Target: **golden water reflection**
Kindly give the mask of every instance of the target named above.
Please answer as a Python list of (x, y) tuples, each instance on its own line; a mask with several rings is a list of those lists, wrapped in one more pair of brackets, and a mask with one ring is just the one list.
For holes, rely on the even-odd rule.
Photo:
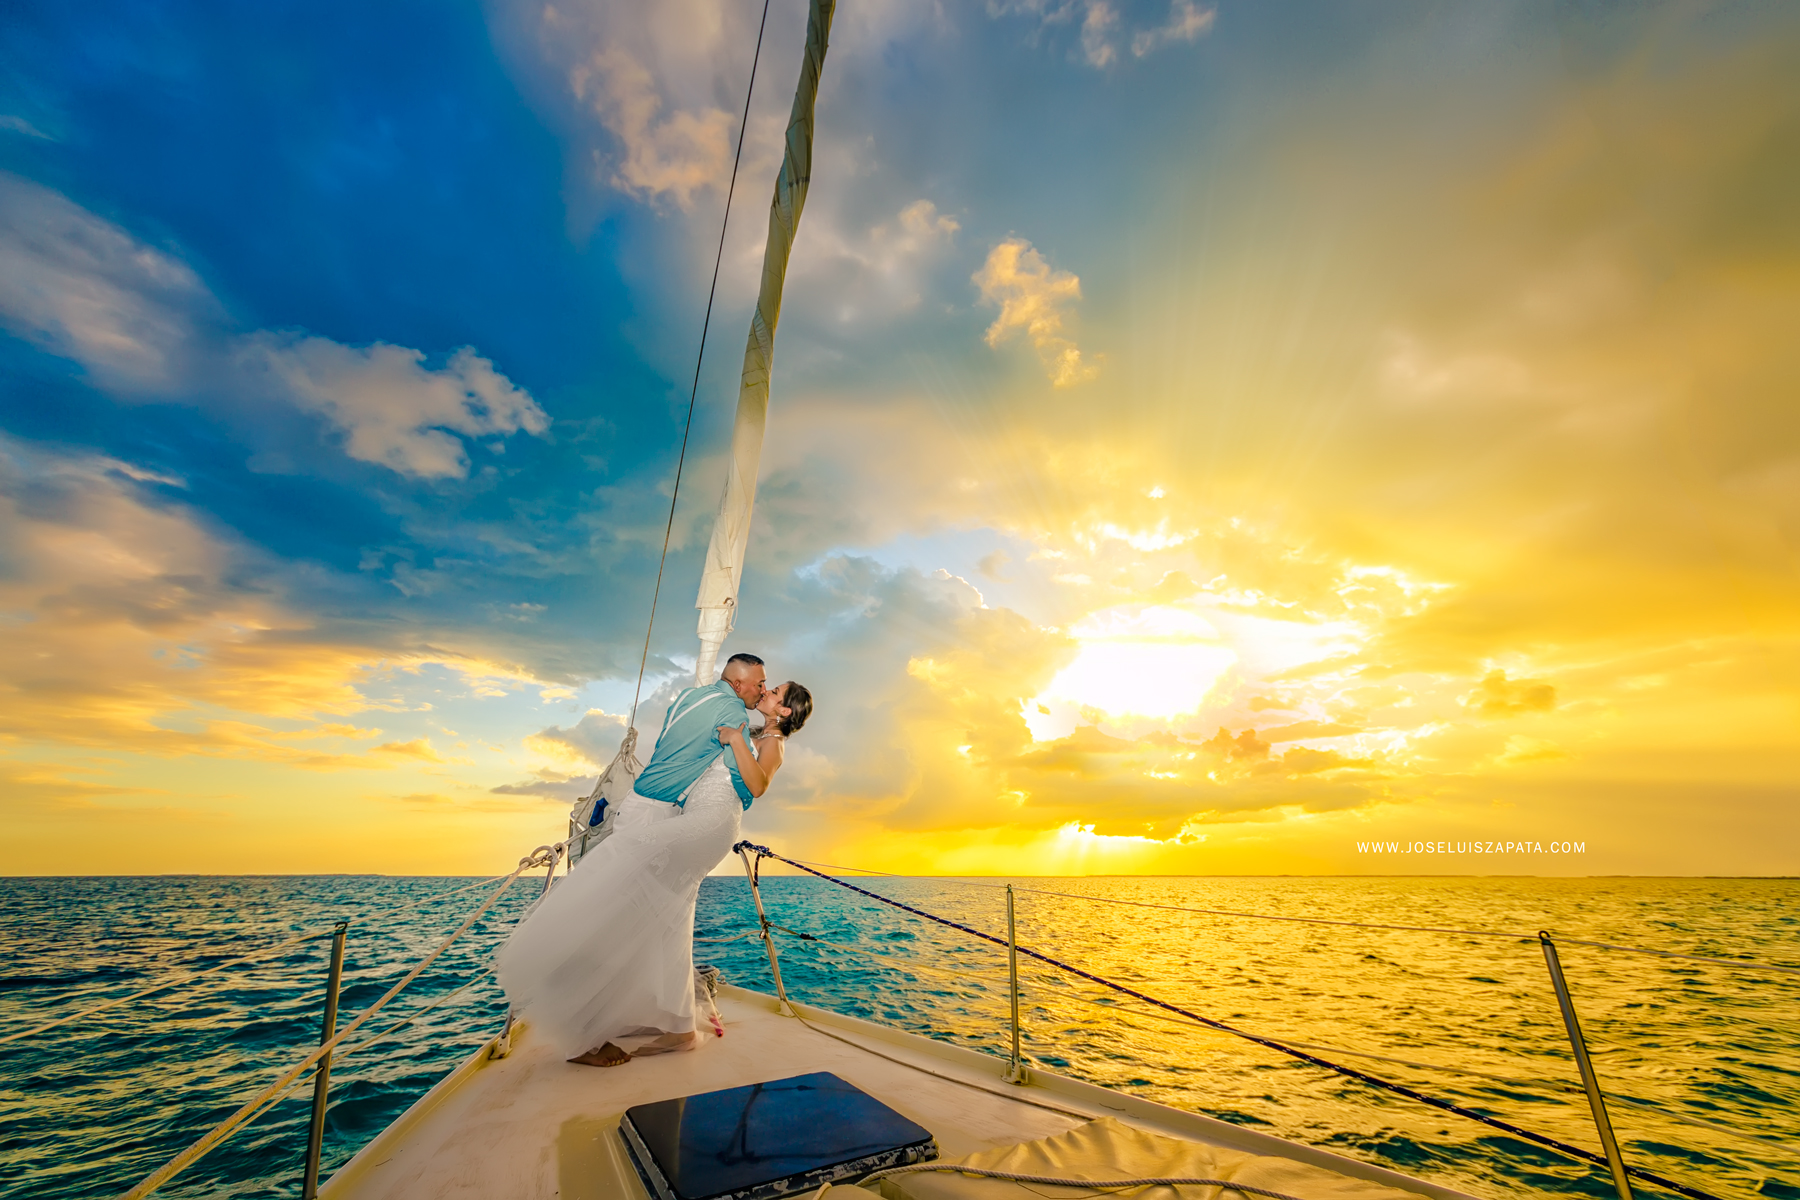
[[(1329, 1048), (1316, 1054), (1590, 1150), (1599, 1149), (1535, 931), (1706, 955), (1796, 960), (1796, 883), (1776, 880), (1282, 879), (1094, 877), (1016, 880), (1019, 942), (1144, 993), (1263, 1037)], [(1710, 1191), (1800, 1197), (1800, 978), (1563, 945), (1563, 963), (1628, 1162)], [(1183, 1108), (1198, 1110), (1478, 1192), (1525, 1185), (1557, 1192), (1611, 1194), (1604, 1174), (1496, 1130), (1164, 1013), (1101, 986), (1021, 957), (1023, 1048), (1033, 1063)], [(878, 905), (822, 882), (764, 877), (772, 917), (854, 950), (784, 940), (784, 970), (795, 995), (1005, 1054), (1009, 1038), (1005, 950)], [(1005, 933), (1005, 881), (859, 878), (856, 884), (983, 930)], [(1254, 920), (1177, 910), (1194, 907), (1343, 921), (1523, 933), (1516, 939)], [(1732, 1136), (1677, 1119), (1727, 1125), (1763, 1140)], [(1407, 1063), (1350, 1056), (1356, 1050)]]

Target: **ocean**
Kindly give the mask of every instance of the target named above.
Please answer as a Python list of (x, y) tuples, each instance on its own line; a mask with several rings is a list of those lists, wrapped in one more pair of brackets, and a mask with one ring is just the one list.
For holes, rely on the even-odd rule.
[[(1005, 934), (1005, 882), (1015, 884), (1019, 943), (1207, 1016), (1591, 1150), (1598, 1146), (1535, 934), (1786, 964), (1800, 963), (1800, 881), (1746, 879), (1310, 878), (1065, 877), (1009, 880), (857, 877), (858, 886), (991, 933)], [(324, 938), (0, 1048), (0, 1194), (16, 1198), (95, 1197), (125, 1191), (317, 1045), (329, 941)], [(341, 1023), (374, 1001), (489, 894), (468, 878), (314, 877), (0, 878), (0, 1037), (345, 919), (350, 920)], [(1562, 960), (1626, 1160), (1721, 1197), (1800, 1197), (1800, 977), (1563, 944)], [(1524, 1188), (1562, 1195), (1612, 1196), (1606, 1174), (1516, 1137), (1147, 1008), (1075, 977), (1021, 959), (1023, 1050), (1039, 1066), (1494, 1197)], [(778, 940), (786, 986), (795, 998), (1003, 1056), (1009, 1043), (1005, 951), (810, 877), (763, 876), (770, 920), (823, 941)], [(335, 1065), (323, 1156), (327, 1176), (502, 1025), (505, 1004), (485, 966), (542, 882), (523, 881), (363, 1031), (371, 1034), (435, 1004), (422, 1018)], [(167, 1196), (287, 1197), (299, 1195), (311, 1081), (161, 1190)], [(731, 938), (753, 927), (747, 882), (723, 875), (704, 882), (695, 932), (702, 939)], [(696, 954), (745, 987), (773, 990), (760, 941), (703, 941)], [(1183, 909), (1522, 933), (1522, 940), (1296, 923)]]

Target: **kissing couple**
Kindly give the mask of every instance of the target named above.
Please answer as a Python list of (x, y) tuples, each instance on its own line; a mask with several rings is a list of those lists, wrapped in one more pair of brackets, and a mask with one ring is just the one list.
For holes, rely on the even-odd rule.
[[(616, 1067), (635, 1057), (697, 1046), (701, 1012), (720, 1036), (724, 1031), (694, 972), (692, 945), (699, 884), (740, 838), (741, 814), (764, 792), (783, 761), (785, 739), (800, 729), (812, 711), (812, 695), (795, 681), (767, 687), (764, 660), (748, 653), (731, 656), (716, 684), (682, 690), (667, 711), (650, 761), (612, 819), (615, 831), (590, 849), (514, 930), (497, 955), (496, 972), (514, 1013), (576, 1064)], [(752, 711), (764, 717), (759, 727), (748, 726)]]

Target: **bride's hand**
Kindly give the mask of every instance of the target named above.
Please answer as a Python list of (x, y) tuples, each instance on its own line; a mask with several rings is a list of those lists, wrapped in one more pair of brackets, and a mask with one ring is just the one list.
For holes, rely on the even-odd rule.
[(718, 726), (717, 731), (717, 736), (721, 745), (730, 746), (742, 742), (743, 738), (742, 730), (736, 726)]

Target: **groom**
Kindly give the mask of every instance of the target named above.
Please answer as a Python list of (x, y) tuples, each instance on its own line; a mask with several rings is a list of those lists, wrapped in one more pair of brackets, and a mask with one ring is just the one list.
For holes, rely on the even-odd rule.
[[(749, 713), (765, 696), (766, 675), (762, 658), (741, 652), (728, 659), (720, 680), (712, 685), (687, 689), (679, 693), (666, 714), (649, 763), (638, 777), (633, 790), (643, 798), (676, 805), (684, 805), (687, 793), (724, 748), (716, 733), (720, 726), (746, 727)], [(735, 791), (746, 806), (754, 797), (740, 775), (734, 755), (726, 754), (725, 760)]]

